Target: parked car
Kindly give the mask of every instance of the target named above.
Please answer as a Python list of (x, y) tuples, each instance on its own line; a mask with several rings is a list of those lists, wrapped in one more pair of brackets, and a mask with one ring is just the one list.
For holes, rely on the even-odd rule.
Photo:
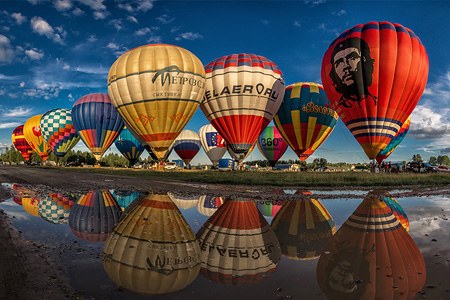
[(166, 162), (164, 168), (164, 169), (169, 170), (175, 170), (177, 168), (177, 164), (174, 162)]
[(423, 163), (423, 167), (425, 168), (426, 172), (430, 172), (433, 173), (438, 172), (438, 167), (430, 164), (428, 163)]
[(442, 165), (443, 166), (438, 166), (437, 169), (438, 172), (450, 172), (450, 168), (446, 166)]

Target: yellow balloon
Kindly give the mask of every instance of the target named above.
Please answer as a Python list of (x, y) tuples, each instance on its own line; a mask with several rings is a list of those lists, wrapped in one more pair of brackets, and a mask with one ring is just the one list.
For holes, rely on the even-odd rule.
[(197, 109), (204, 95), (205, 87), (205, 72), (202, 62), (189, 51), (178, 46), (161, 44), (153, 44), (138, 47), (125, 53), (117, 59), (111, 67), (108, 76), (108, 92), (112, 102), (129, 127), (148, 145), (160, 160), (164, 159), (169, 147), (191, 118)]
[(46, 161), (51, 150), (49, 147), (42, 134), (40, 126), (40, 121), (43, 114), (39, 114), (30, 118), (25, 122), (23, 130), (25, 138), (28, 143), (32, 148), (40, 157), (42, 161)]

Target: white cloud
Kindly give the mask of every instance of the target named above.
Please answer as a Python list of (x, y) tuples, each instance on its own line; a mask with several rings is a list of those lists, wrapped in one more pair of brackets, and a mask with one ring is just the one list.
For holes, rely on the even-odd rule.
[(14, 59), (15, 53), (13, 48), (10, 42), (9, 38), (1, 34), (0, 35), (0, 63), (10, 63)]
[(2, 116), (3, 117), (23, 117), (31, 115), (33, 110), (30, 108), (20, 107), (16, 107), (16, 108), (5, 110), (3, 111)]
[(33, 5), (36, 5), (41, 3), (47, 0), (26, 0)]
[(25, 51), (26, 56), (30, 58), (32, 60), (39, 60), (44, 57), (44, 53), (34, 48), (30, 49)]
[(11, 76), (5, 75), (0, 73), (0, 80), (15, 80), (18, 78), (15, 76)]
[(162, 40), (161, 36), (154, 36), (150, 37), (147, 41), (149, 43), (161, 43), (162, 41)]
[(106, 74), (109, 72), (109, 68), (108, 68), (101, 66), (81, 66), (79, 67), (73, 68), (74, 71), (89, 74)]
[(179, 40), (183, 39), (188, 40), (193, 40), (202, 39), (203, 37), (201, 34), (197, 33), (190, 32), (186, 32), (181, 34), (175, 39)]
[(19, 122), (7, 122), (5, 123), (0, 123), (0, 129), (14, 128), (22, 124)]
[(160, 16), (155, 19), (157, 20), (164, 25), (168, 24), (174, 21), (175, 20), (174, 18), (170, 18), (170, 16), (166, 14), (164, 14)]
[(94, 42), (97, 41), (97, 37), (94, 35), (90, 35), (87, 40), (90, 42)]
[(31, 26), (32, 30), (40, 35), (46, 36), (48, 38), (59, 44), (64, 45), (64, 41), (62, 36), (65, 36), (65, 31), (61, 28), (63, 27), (57, 27), (56, 32), (55, 30), (47, 21), (40, 17), (33, 17), (31, 21)]
[(75, 100), (74, 95), (73, 97), (72, 93), (69, 93), (67, 97), (69, 98), (67, 99), (71, 102), (74, 102)]
[(76, 16), (80, 16), (84, 14), (84, 11), (77, 7), (76, 7), (72, 10), (72, 14)]
[(107, 8), (103, 2), (105, 1), (103, 0), (76, 0), (80, 3), (84, 5), (89, 7), (93, 12), (94, 19), (104, 19), (110, 14), (107, 10)]
[(118, 7), (119, 8), (123, 10), (125, 10), (130, 13), (139, 12), (146, 12), (151, 9), (153, 8), (153, 4), (154, 0), (119, 0)]
[(23, 24), (26, 20), (27, 18), (20, 13), (12, 13), (11, 15), (14, 19), (18, 25), (19, 25)]
[(311, 6), (315, 6), (326, 3), (326, 0), (304, 0), (305, 5), (306, 4), (310, 4)]
[(118, 31), (121, 30), (122, 26), (122, 22), (121, 19), (114, 19), (110, 21), (107, 23), (111, 25)]
[(293, 26), (298, 27), (302, 27), (301, 23), (298, 21), (294, 21)]
[(139, 23), (136, 17), (132, 16), (128, 16), (127, 19), (129, 22), (138, 24)]
[(105, 47), (112, 50), (117, 50), (119, 49), (119, 45), (118, 45), (115, 43), (111, 42)]
[(65, 63), (63, 65), (63, 70), (70, 70), (71, 68), (69, 64)]
[(342, 9), (341, 10), (333, 12), (332, 13), (333, 15), (338, 16), (342, 16), (346, 14), (347, 13), (346, 10)]
[(147, 27), (143, 28), (142, 28), (136, 31), (134, 34), (138, 36), (141, 36), (151, 33), (151, 29)]
[(23, 81), (19, 83), (19, 87), (21, 88), (25, 87), (25, 81), (24, 83)]
[(270, 24), (270, 22), (268, 20), (264, 19), (260, 21), (262, 22), (261, 23), (266, 26)]
[(53, 4), (56, 9), (56, 10), (61, 11), (66, 11), (70, 10), (73, 6), (71, 0), (55, 0)]

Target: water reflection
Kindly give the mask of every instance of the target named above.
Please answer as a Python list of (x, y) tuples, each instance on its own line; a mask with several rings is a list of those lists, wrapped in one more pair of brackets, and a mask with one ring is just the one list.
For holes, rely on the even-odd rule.
[(325, 252), (320, 256), (317, 267), (317, 279), (321, 289), (329, 299), (412, 299), (415, 295), (425, 284), (426, 274), (424, 259), (416, 244), (400, 223), (381, 195), (374, 193), (368, 195), (327, 244)]
[(70, 211), (76, 200), (76, 196), (69, 194), (65, 195), (58, 193), (50, 193), (46, 196), (41, 198), (41, 200), (38, 205), (38, 212), (42, 219), (54, 224), (64, 224), (68, 223)]
[(201, 251), (201, 272), (209, 279), (221, 284), (234, 285), (244, 285), (258, 282), (276, 269), (281, 255), (280, 246), (273, 230), (257, 209), (255, 202), (240, 200), (227, 200), (218, 209), (205, 223), (197, 234)]
[(271, 225), (279, 240), (281, 247), (282, 254), (291, 259), (311, 259), (318, 258), (322, 252), (327, 242), (333, 235), (336, 231), (336, 226), (330, 214), (323, 204), (319, 200), (311, 198), (309, 195), (297, 201), (287, 201), (282, 207), (273, 220)]
[(107, 189), (103, 191), (92, 191), (86, 194), (81, 195), (77, 202), (70, 211), (69, 220), (69, 225), (72, 231), (78, 238), (92, 242), (98, 242), (106, 240), (107, 237), (119, 220), (121, 213), (121, 209), (112, 195)]
[(168, 195), (159, 195), (153, 194), (137, 202), (115, 228), (113, 232), (109, 237), (104, 246), (104, 268), (109, 277), (118, 285), (134, 292), (149, 294), (161, 294), (173, 292), (184, 288), (194, 281), (200, 270), (199, 247), (194, 234), (179, 210)]
[(124, 210), (132, 203), (141, 195), (141, 193), (136, 191), (128, 191), (114, 190), (110, 190), (111, 193), (120, 207), (122, 208), (122, 212)]

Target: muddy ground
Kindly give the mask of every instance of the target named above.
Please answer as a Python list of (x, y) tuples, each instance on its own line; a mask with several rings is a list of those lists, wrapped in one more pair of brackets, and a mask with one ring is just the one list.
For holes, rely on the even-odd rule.
[[(283, 189), (279, 187), (238, 185), (234, 186), (205, 184), (201, 183), (187, 183), (179, 181), (159, 179), (155, 180), (144, 177), (133, 177), (118, 175), (108, 175), (95, 173), (79, 172), (73, 170), (53, 169), (25, 166), (6, 166), (0, 165), (0, 183), (16, 183), (41, 187), (43, 191), (49, 189), (53, 192), (65, 192), (82, 193), (90, 190), (109, 189), (161, 193), (170, 192), (174, 193), (218, 195), (232, 198), (239, 197), (247, 197), (255, 199), (271, 199), (280, 195), (272, 195), (273, 191)], [(4, 212), (0, 210), (0, 299), (82, 299), (71, 287), (61, 271), (51, 259), (51, 252), (55, 249), (48, 249), (43, 245), (36, 244), (21, 238), (21, 233), (12, 227), (10, 221)], [(433, 188), (413, 187), (407, 187), (408, 192), (402, 191), (397, 196), (418, 196), (450, 193), (450, 187)], [(10, 192), (0, 186), (0, 202), (10, 197)], [(337, 197), (359, 197), (354, 195), (340, 195)], [(301, 197), (301, 195), (288, 196), (283, 194), (283, 198), (288, 197)], [(367, 188), (351, 187), (354, 189), (369, 189)], [(285, 187), (289, 189), (303, 187)], [(327, 194), (327, 198), (333, 197)]]

